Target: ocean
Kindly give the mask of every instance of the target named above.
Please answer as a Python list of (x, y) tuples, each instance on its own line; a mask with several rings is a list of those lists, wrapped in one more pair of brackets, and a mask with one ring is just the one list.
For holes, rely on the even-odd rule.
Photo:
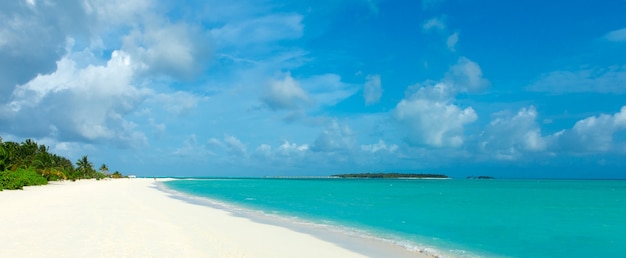
[(167, 188), (189, 195), (211, 199), (243, 209), (257, 211), (261, 214), (342, 230), (347, 234), (360, 234), (365, 237), (392, 242), (410, 249), (427, 249), (436, 254), (446, 257), (623, 257), (626, 253), (626, 181), (608, 180), (481, 180), (452, 179), (446, 180), (420, 179), (192, 179), (168, 181), (164, 183)]

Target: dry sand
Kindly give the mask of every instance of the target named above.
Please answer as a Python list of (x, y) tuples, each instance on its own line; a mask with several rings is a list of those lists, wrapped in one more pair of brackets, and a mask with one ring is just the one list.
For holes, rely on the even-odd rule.
[(372, 247), (367, 240), (357, 240), (339, 245), (326, 238), (300, 232), (289, 228), (256, 222), (246, 218), (234, 216), (227, 211), (179, 200), (158, 189), (152, 179), (119, 179), (106, 181), (84, 180), (74, 182), (52, 183), (46, 186), (28, 187), (22, 191), (0, 191), (0, 257), (386, 257), (404, 256), (417, 257), (426, 257), (419, 253)]

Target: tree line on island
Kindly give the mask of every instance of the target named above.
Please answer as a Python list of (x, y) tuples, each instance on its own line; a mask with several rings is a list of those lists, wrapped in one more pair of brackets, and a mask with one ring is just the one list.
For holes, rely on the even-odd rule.
[(28, 139), (21, 143), (13, 142), (9, 141), (3, 142), (0, 136), (0, 191), (4, 189), (23, 189), (24, 186), (39, 185), (46, 185), (49, 181), (68, 180), (89, 179), (120, 178), (125, 177), (119, 172), (109, 173), (108, 167), (103, 163), (97, 172), (93, 165), (86, 155), (79, 159), (76, 163), (76, 167), (69, 159), (49, 152), (49, 148), (44, 145), (40, 145), (33, 141)]
[(411, 173), (353, 173), (351, 174), (342, 174), (332, 175), (333, 177), (346, 178), (381, 178), (385, 179), (402, 178), (448, 178), (448, 176), (441, 174), (433, 174)]

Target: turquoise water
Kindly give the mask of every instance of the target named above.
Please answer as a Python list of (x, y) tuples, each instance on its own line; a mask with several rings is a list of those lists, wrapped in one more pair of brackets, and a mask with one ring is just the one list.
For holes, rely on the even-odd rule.
[(418, 248), (429, 247), (438, 250), (440, 254), (451, 256), (565, 257), (620, 257), (626, 254), (626, 181), (548, 180), (428, 180), (320, 179), (207, 179), (203, 180), (177, 180), (166, 182), (166, 186), (177, 191), (218, 200), (289, 218), (295, 217), (321, 224), (339, 225), (364, 231), (371, 235)]

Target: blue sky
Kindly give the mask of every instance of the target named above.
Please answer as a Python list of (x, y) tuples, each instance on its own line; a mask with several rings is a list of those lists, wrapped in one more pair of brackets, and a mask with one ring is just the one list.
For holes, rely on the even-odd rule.
[(490, 175), (498, 177), (601, 178), (626, 178), (626, 1), (474, 1), (448, 0), (400, 1), (368, 0), (324, 1), (230, 1), (77, 0), (73, 1), (25, 0), (0, 2), (0, 134), (4, 141), (22, 141), (28, 137), (49, 146), (51, 151), (75, 160), (86, 154), (97, 166), (102, 163), (123, 173), (150, 176), (225, 176), (320, 175), (361, 172), (401, 172), (442, 173), (455, 177)]

